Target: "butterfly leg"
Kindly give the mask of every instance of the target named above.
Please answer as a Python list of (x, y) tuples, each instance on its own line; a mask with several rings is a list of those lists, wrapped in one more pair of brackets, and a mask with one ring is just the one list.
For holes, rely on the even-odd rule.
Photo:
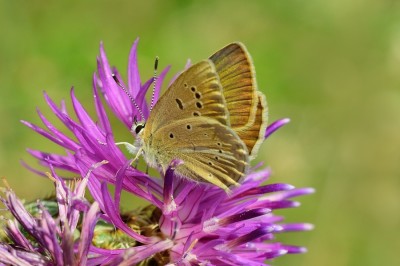
[(132, 163), (137, 162), (140, 156), (143, 151), (143, 150), (141, 147), (136, 154), (136, 155), (131, 164), (134, 164)]
[(126, 142), (118, 142), (114, 144), (119, 145), (125, 145), (125, 147), (128, 151), (129, 153), (134, 154), (138, 154), (138, 147), (137, 147), (130, 143)]
[(137, 147), (130, 143), (126, 142), (119, 142), (114, 144), (119, 145), (125, 145), (126, 149), (130, 152), (128, 153), (136, 154), (136, 155), (132, 161), (131, 164), (132, 166), (135, 162), (135, 168), (137, 167), (138, 161), (139, 158), (143, 151), (143, 149), (141, 148), (138, 149)]

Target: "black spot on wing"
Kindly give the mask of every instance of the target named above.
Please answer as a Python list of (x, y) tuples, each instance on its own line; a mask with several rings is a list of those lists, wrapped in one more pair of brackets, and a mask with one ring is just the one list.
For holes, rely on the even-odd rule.
[(178, 98), (175, 99), (179, 109), (182, 110), (183, 110), (183, 105), (182, 100), (181, 100)]

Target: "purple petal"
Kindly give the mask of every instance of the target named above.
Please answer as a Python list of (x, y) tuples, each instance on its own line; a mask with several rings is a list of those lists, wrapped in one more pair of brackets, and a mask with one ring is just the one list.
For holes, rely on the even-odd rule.
[(268, 200), (274, 201), (278, 201), (291, 198), (300, 196), (304, 195), (313, 194), (315, 191), (315, 189), (311, 188), (301, 188), (299, 189), (294, 189), (287, 191), (283, 191), (279, 193), (273, 194), (266, 197)]
[(15, 220), (9, 220), (7, 224), (7, 235), (12, 239), (14, 243), (21, 247), (22, 247), (27, 250), (34, 251), (34, 249), (30, 242), (28, 240), (20, 230), (19, 225)]
[(104, 136), (104, 132), (101, 132), (97, 126), (93, 121), (81, 104), (77, 99), (75, 96), (73, 89), (71, 91), (71, 97), (73, 105), (75, 112), (80, 122), (80, 123), (87, 132), (95, 138), (96, 138), (100, 141), (105, 141)]
[(93, 92), (94, 96), (95, 104), (97, 115), (99, 119), (101, 128), (102, 128), (107, 135), (112, 133), (112, 131), (111, 126), (104, 108), (98, 93), (99, 88), (98, 90), (95, 78), (96, 79), (95, 74), (93, 77)]
[(114, 208), (116, 207), (115, 206), (109, 193), (107, 187), (105, 183), (101, 184), (101, 188), (103, 199), (105, 209), (104, 210), (114, 225), (131, 237), (144, 244), (148, 244), (154, 242), (151, 238), (143, 236), (135, 232), (128, 226), (123, 222), (120, 216), (119, 210)]
[(293, 254), (306, 253), (307, 251), (308, 250), (304, 247), (292, 246), (284, 245), (283, 247), (286, 249), (288, 254)]
[(131, 161), (127, 161), (118, 171), (116, 176), (115, 189), (114, 195), (115, 195), (114, 199), (115, 203), (115, 208), (118, 209), (120, 208), (120, 203), (121, 195), (123, 184), (124, 179), (127, 168), (129, 167), (132, 161), (130, 160)]
[(77, 123), (70, 119), (68, 115), (65, 111), (63, 105), (61, 109), (56, 105), (46, 93), (44, 93), (44, 95), (46, 102), (52, 111), (57, 117), (68, 129), (72, 131), (75, 127), (80, 127)]
[(285, 119), (281, 119), (274, 122), (267, 127), (265, 135), (265, 138), (267, 138), (273, 133), (281, 127), (290, 122), (290, 119), (288, 118), (283, 118)]
[(33, 130), (46, 138), (59, 145), (63, 147), (66, 147), (64, 143), (60, 140), (53, 136), (49, 133), (43, 129), (34, 124), (31, 123), (23, 120), (21, 120), (21, 124), (22, 123)]
[(288, 232), (305, 231), (309, 231), (314, 229), (314, 225), (307, 223), (297, 223), (293, 224), (287, 224), (279, 225), (283, 228), (282, 229), (281, 231)]
[[(41, 242), (45, 243), (44, 247), (51, 252), (52, 256), (56, 263), (56, 264), (61, 265), (63, 262), (63, 252), (58, 242), (56, 224), (52, 217), (49, 213), (45, 208), (41, 207), (42, 216), (37, 226), (39, 229), (41, 234), (40, 239), (41, 237)], [(37, 240), (39, 240), (38, 237)]]
[(78, 247), (78, 258), (80, 265), (86, 265), (87, 263), (89, 249), (94, 233), (94, 229), (100, 213), (99, 206), (97, 202), (94, 202), (87, 213), (85, 215), (83, 219), (82, 227), (79, 246)]
[(250, 210), (240, 213), (235, 214), (228, 217), (225, 217), (218, 222), (219, 225), (224, 226), (235, 223), (255, 218), (266, 214), (271, 212), (271, 209), (261, 208), (260, 209), (256, 209)]
[(30, 171), (38, 175), (39, 176), (43, 177), (47, 177), (45, 173), (36, 169), (35, 169), (27, 164), (25, 161), (21, 160), (20, 161), (21, 165)]
[(228, 242), (226, 246), (227, 246), (227, 248), (231, 249), (238, 246), (252, 241), (263, 236), (264, 235), (270, 232), (270, 230), (263, 228), (259, 228), (247, 234), (234, 239)]
[(140, 77), (137, 61), (137, 47), (139, 40), (139, 38), (137, 38), (134, 43), (131, 49), (129, 57), (128, 70), (128, 83), (130, 91), (130, 94), (134, 97), (136, 97), (139, 92), (141, 86), (141, 82)]
[(282, 184), (278, 183), (279, 184), (271, 184), (259, 187), (257, 187), (249, 189), (238, 195), (235, 195), (235, 198), (241, 198), (247, 196), (253, 195), (257, 195), (275, 192), (280, 191), (290, 190), (294, 189), (294, 186), (286, 184)]
[(38, 109), (37, 112), (43, 123), (51, 132), (57, 139), (61, 141), (62, 144), (59, 144), (59, 145), (71, 150), (75, 150), (79, 148), (79, 144), (74, 141), (66, 136), (51, 124)]
[[(31, 262), (24, 260), (18, 256), (14, 256), (16, 255), (14, 254), (18, 252), (10, 247), (2, 244), (0, 246), (0, 262), (4, 263), (7, 265), (13, 265), (26, 266), (30, 266), (32, 265)], [(42, 261), (43, 265), (45, 264), (45, 261)]]
[[(101, 81), (101, 85), (100, 87), (105, 99), (112, 110), (118, 118), (130, 128), (133, 123), (133, 114), (138, 112), (132, 108), (132, 104), (129, 98), (125, 93), (119, 86), (115, 81), (113, 77), (113, 72), (110, 67), (105, 53), (103, 45), (101, 43), (100, 48), (100, 56), (98, 60), (98, 74)], [(120, 82), (124, 86), (120, 77), (118, 77)]]
[(182, 161), (178, 160), (173, 160), (170, 164), (166, 171), (164, 178), (164, 193), (163, 191), (164, 199), (164, 204), (168, 206), (173, 200), (173, 181), (175, 176), (174, 175), (175, 168), (179, 165), (183, 163)]
[(73, 235), (70, 230), (67, 225), (67, 227), (64, 227), (64, 231), (62, 233), (61, 238), (61, 242), (60, 246), (62, 250), (62, 256), (63, 258), (61, 263), (65, 265), (76, 265), (76, 261), (74, 249), (74, 239)]
[(272, 209), (275, 209), (290, 208), (298, 207), (300, 204), (300, 203), (292, 201), (284, 200), (276, 202), (264, 202), (266, 203), (262, 206)]
[(40, 160), (42, 164), (48, 167), (50, 164), (58, 168), (73, 172), (77, 172), (75, 168), (74, 167), (73, 169), (74, 165), (72, 158), (64, 156), (48, 153), (43, 152), (35, 150), (27, 149), (28, 153), (29, 153), (34, 157)]
[(129, 251), (128, 249), (124, 257), (129, 257), (123, 261), (123, 262), (117, 265), (122, 266), (126, 266), (133, 265), (143, 260), (152, 256), (157, 253), (159, 253), (172, 247), (173, 247), (174, 243), (170, 240), (167, 239), (154, 244), (142, 247), (140, 251), (139, 248), (136, 248), (130, 252)]

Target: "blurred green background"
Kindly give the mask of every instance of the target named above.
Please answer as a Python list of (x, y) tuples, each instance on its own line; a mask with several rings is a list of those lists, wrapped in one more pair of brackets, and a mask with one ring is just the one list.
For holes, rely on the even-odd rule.
[(400, 137), (400, 2), (391, 0), (361, 1), (327, 0), (219, 1), (17, 1), (0, 0), (0, 175), (4, 176), (21, 197), (31, 199), (49, 194), (50, 182), (38, 177), (21, 167), (19, 162), (21, 158), (35, 165), (24, 149), (28, 147), (50, 151), (61, 150), (20, 124), (20, 119), (41, 123), (35, 112), (36, 106), (52, 117), (42, 97), (42, 91), (46, 90), (54, 100), (67, 99), (70, 108), (69, 89), (74, 84), (78, 96), (93, 115), (91, 84), (92, 74), (96, 67), (99, 42), (103, 40), (109, 60), (125, 75), (129, 50), (136, 37), (140, 36), (138, 55), (142, 78), (151, 76), (155, 56), (159, 55), (161, 67), (172, 64), (173, 68), (168, 78), (181, 69), (189, 57), (195, 62), (206, 57), (230, 42), (239, 41), (245, 43), (254, 59), (259, 86), (267, 95), (271, 121), (288, 116), (293, 121), (265, 142), (258, 158), (272, 167), (274, 174), (270, 182), (287, 182), (299, 187), (309, 186), (317, 188), (317, 193), (300, 199), (302, 207), (281, 212), (291, 222), (307, 221), (317, 225), (313, 232), (284, 234), (279, 239), (291, 244), (305, 245), (309, 250), (308, 254), (287, 256), (275, 260), (275, 265), (400, 265)]

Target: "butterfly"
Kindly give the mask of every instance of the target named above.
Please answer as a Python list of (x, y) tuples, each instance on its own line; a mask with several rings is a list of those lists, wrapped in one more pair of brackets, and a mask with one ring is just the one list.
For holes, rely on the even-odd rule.
[(129, 150), (138, 156), (142, 155), (149, 166), (160, 169), (165, 173), (172, 160), (177, 159), (183, 162), (176, 167), (174, 174), (179, 176), (200, 182), (210, 183), (230, 192), (230, 187), (239, 185), (239, 180), (245, 175), (249, 165), (249, 161), (254, 158), (264, 138), (267, 121), (266, 101), (264, 96), (257, 88), (254, 69), (251, 57), (243, 44), (237, 42), (230, 44), (218, 51), (208, 58), (190, 66), (178, 76), (156, 103), (145, 122), (136, 123), (131, 129), (136, 136), (134, 145), (130, 144)]

